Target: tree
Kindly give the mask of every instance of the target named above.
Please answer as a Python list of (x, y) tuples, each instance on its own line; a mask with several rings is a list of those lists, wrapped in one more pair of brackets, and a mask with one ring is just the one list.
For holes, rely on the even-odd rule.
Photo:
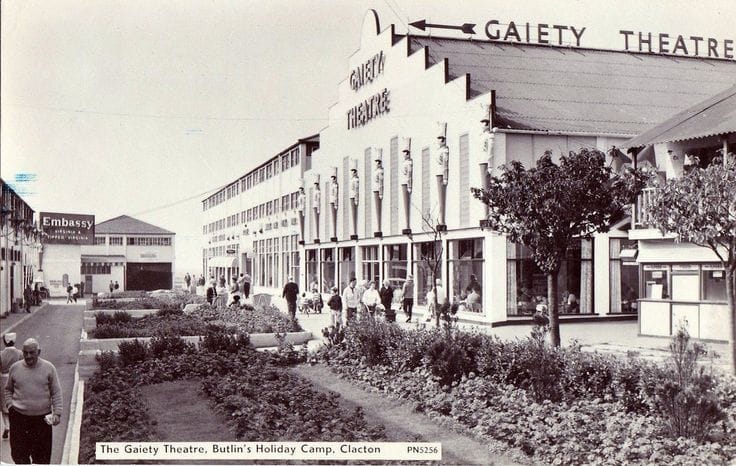
[(736, 274), (736, 164), (733, 160), (733, 154), (729, 154), (724, 165), (720, 158), (706, 168), (692, 168), (681, 177), (668, 179), (655, 194), (650, 207), (652, 224), (662, 232), (674, 234), (678, 242), (689, 242), (712, 250), (718, 258), (725, 270), (725, 276), (730, 332), (730, 355), (732, 359), (732, 369), (736, 374), (736, 305), (734, 297), (734, 278)]
[(508, 239), (529, 248), (533, 260), (547, 276), (547, 294), (550, 318), (550, 333), (552, 345), (560, 346), (559, 313), (557, 302), (558, 288), (557, 279), (562, 263), (571, 244), (581, 238), (589, 238), (595, 233), (608, 231), (610, 225), (625, 215), (625, 211), (644, 187), (646, 176), (642, 171), (628, 169), (618, 176), (605, 162), (605, 154), (596, 150), (581, 149), (579, 153), (571, 152), (566, 156), (562, 155), (559, 166), (553, 162), (551, 151), (547, 152), (536, 162), (536, 166), (527, 170), (519, 161), (513, 161), (501, 167), (502, 174), (490, 178), (488, 189), (472, 188), (473, 195), (489, 207), (487, 221), (491, 229), (507, 235)]
[(445, 322), (448, 332), (450, 323), (449, 306), (447, 302), (441, 308), (438, 303), (438, 294), (436, 288), (437, 279), (442, 279), (439, 275), (442, 262), (443, 250), (443, 243), (442, 239), (443, 231), (438, 228), (439, 221), (434, 220), (430, 213), (425, 213), (421, 215), (423, 223), (423, 230), (431, 233), (433, 236), (430, 250), (421, 257), (431, 272), (432, 281), (429, 288), (433, 290), (433, 295), (435, 314), (435, 325), (439, 328), (441, 319)]

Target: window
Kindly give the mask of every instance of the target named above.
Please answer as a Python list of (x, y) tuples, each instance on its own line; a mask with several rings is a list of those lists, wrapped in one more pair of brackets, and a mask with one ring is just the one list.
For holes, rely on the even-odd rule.
[(306, 277), (308, 286), (305, 288), (311, 291), (314, 286), (318, 286), (319, 283), (318, 266), (317, 250), (312, 249), (305, 252), (306, 256), (305, 264), (306, 270)]
[(451, 258), (449, 262), (450, 282), (452, 286), (452, 302), (464, 301), (466, 305), (463, 310), (471, 312), (482, 312), (482, 300), (483, 292), (482, 288), (483, 278), (483, 250), (484, 242), (482, 238), (451, 241), (447, 243), (451, 253)]
[(321, 250), (321, 269), (322, 285), (320, 288), (322, 293), (330, 293), (333, 286), (335, 286), (335, 260), (334, 255), (336, 250), (332, 248), (329, 248)]
[[(521, 245), (517, 245), (509, 242), (507, 252), (507, 312), (509, 316), (528, 315), (533, 314), (539, 301), (547, 299), (547, 276), (539, 268), (531, 257), (531, 250)], [(576, 242), (568, 249), (567, 256), (563, 262), (558, 277), (558, 288), (559, 294), (557, 298), (560, 313), (592, 313), (592, 242), (588, 240), (581, 240)], [(577, 304), (567, 305), (572, 302)]]
[(378, 246), (364, 246), (362, 250), (363, 254), (362, 269), (362, 276), (367, 281), (373, 281), (380, 285), (380, 266)]
[(293, 167), (297, 166), (299, 163), (299, 153), (298, 149), (293, 149), (291, 152), (290, 156), (291, 160), (291, 164), (289, 164)]
[[(397, 245), (390, 245), (384, 246), (384, 280), (392, 280), (392, 286), (396, 286), (398, 284), (402, 284), (406, 277), (408, 264), (407, 259), (407, 244), (399, 244)], [(400, 282), (395, 280), (396, 279), (401, 279)]]
[(94, 239), (94, 244), (97, 245), (105, 245), (106, 243), (106, 237), (104, 236), (95, 236)]
[(700, 297), (700, 274), (698, 265), (682, 264), (671, 265), (671, 295), (673, 300), (680, 301), (698, 301)]
[(703, 288), (703, 301), (712, 301), (723, 302), (727, 301), (726, 290), (726, 278), (725, 271), (720, 265), (710, 264), (703, 264), (701, 273)]
[(140, 246), (171, 246), (171, 238), (167, 237), (127, 237), (127, 245)]
[(109, 264), (83, 263), (82, 262), (80, 270), (81, 275), (107, 275), (111, 274), (111, 265)]
[(644, 297), (648, 299), (664, 299), (669, 298), (669, 266), (665, 265), (658, 265), (646, 264), (643, 266), (644, 280)]
[(434, 242), (423, 242), (415, 245), (415, 252), (414, 269), (416, 272), (415, 280), (417, 292), (417, 297), (416, 301), (418, 305), (427, 305), (427, 300), (426, 295), (431, 289), (433, 281), (433, 268), (435, 264), (437, 265), (436, 276), (442, 278), (442, 243), (438, 241)]
[(110, 237), (109, 240), (109, 244), (112, 245), (123, 245), (123, 237), (118, 237)]
[(638, 242), (634, 240), (611, 238), (609, 244), (610, 258), (609, 262), (610, 274), (610, 313), (637, 313), (639, 294), (639, 267), (635, 260), (638, 247)]
[(338, 289), (341, 293), (351, 280), (356, 278), (355, 247), (339, 248), (339, 285)]

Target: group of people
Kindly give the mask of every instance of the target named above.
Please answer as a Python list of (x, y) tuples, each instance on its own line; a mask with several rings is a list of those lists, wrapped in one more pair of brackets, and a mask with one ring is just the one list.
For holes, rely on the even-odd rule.
[(240, 273), (238, 277), (232, 277), (228, 286), (224, 276), (220, 276), (219, 280), (215, 280), (215, 276), (211, 276), (205, 292), (205, 297), (210, 304), (216, 307), (227, 307), (240, 308), (244, 301), (250, 298), (251, 290), (251, 278), (249, 274), (245, 273)]
[(5, 347), (0, 353), (0, 378), (2, 385), (0, 392), (0, 404), (2, 408), (2, 437), (3, 441), (9, 438), (12, 459), (17, 464), (49, 464), (51, 459), (52, 443), (52, 427), (60, 423), (63, 408), (61, 386), (57, 372), (52, 363), (40, 357), (41, 347), (36, 339), (30, 337), (23, 343), (22, 350), (15, 348), (16, 333), (7, 333), (2, 336)]
[[(411, 273), (401, 287), (399, 296), (395, 299), (396, 291), (389, 280), (385, 280), (378, 290), (375, 282), (363, 280), (359, 284), (356, 278), (352, 278), (341, 294), (336, 286), (331, 288), (331, 295), (327, 302), (327, 306), (331, 313), (331, 325), (336, 326), (346, 325), (357, 319), (359, 315), (374, 317), (378, 314), (383, 315), (388, 322), (395, 322), (397, 309), (403, 309), (407, 317), (406, 322), (410, 322), (412, 318), (414, 289), (415, 285)], [(292, 276), (288, 281), (283, 290), (282, 297), (286, 300), (290, 317), (295, 318), (297, 307), (303, 310), (309, 309), (320, 313), (323, 306), (322, 297), (317, 284), (313, 283), (310, 287), (310, 294), (304, 293), (299, 297), (299, 288)]]
[(112, 279), (109, 284), (109, 290), (111, 294), (115, 291), (119, 290), (120, 286), (117, 280), (113, 282)]

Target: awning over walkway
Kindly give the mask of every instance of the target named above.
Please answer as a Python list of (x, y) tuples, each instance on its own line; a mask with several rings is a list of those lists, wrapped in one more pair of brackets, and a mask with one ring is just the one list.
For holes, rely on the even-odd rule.
[(239, 266), (237, 262), (237, 257), (229, 256), (216, 256), (208, 260), (208, 267), (236, 268)]
[(126, 257), (122, 255), (112, 255), (108, 256), (102, 255), (81, 255), (81, 261), (83, 264), (98, 265), (107, 265), (122, 266), (126, 261)]
[(700, 103), (693, 106), (625, 143), (623, 147), (638, 147), (657, 143), (672, 142), (732, 133), (736, 133), (736, 85)]

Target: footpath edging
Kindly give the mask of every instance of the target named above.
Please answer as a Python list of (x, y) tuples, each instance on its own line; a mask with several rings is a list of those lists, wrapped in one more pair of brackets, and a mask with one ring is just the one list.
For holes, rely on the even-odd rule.
[(62, 456), (61, 464), (78, 464), (79, 448), (84, 397), (84, 390), (85, 382), (79, 378), (79, 363), (77, 363), (75, 370), (75, 376), (72, 399), (70, 406), (70, 410)]

